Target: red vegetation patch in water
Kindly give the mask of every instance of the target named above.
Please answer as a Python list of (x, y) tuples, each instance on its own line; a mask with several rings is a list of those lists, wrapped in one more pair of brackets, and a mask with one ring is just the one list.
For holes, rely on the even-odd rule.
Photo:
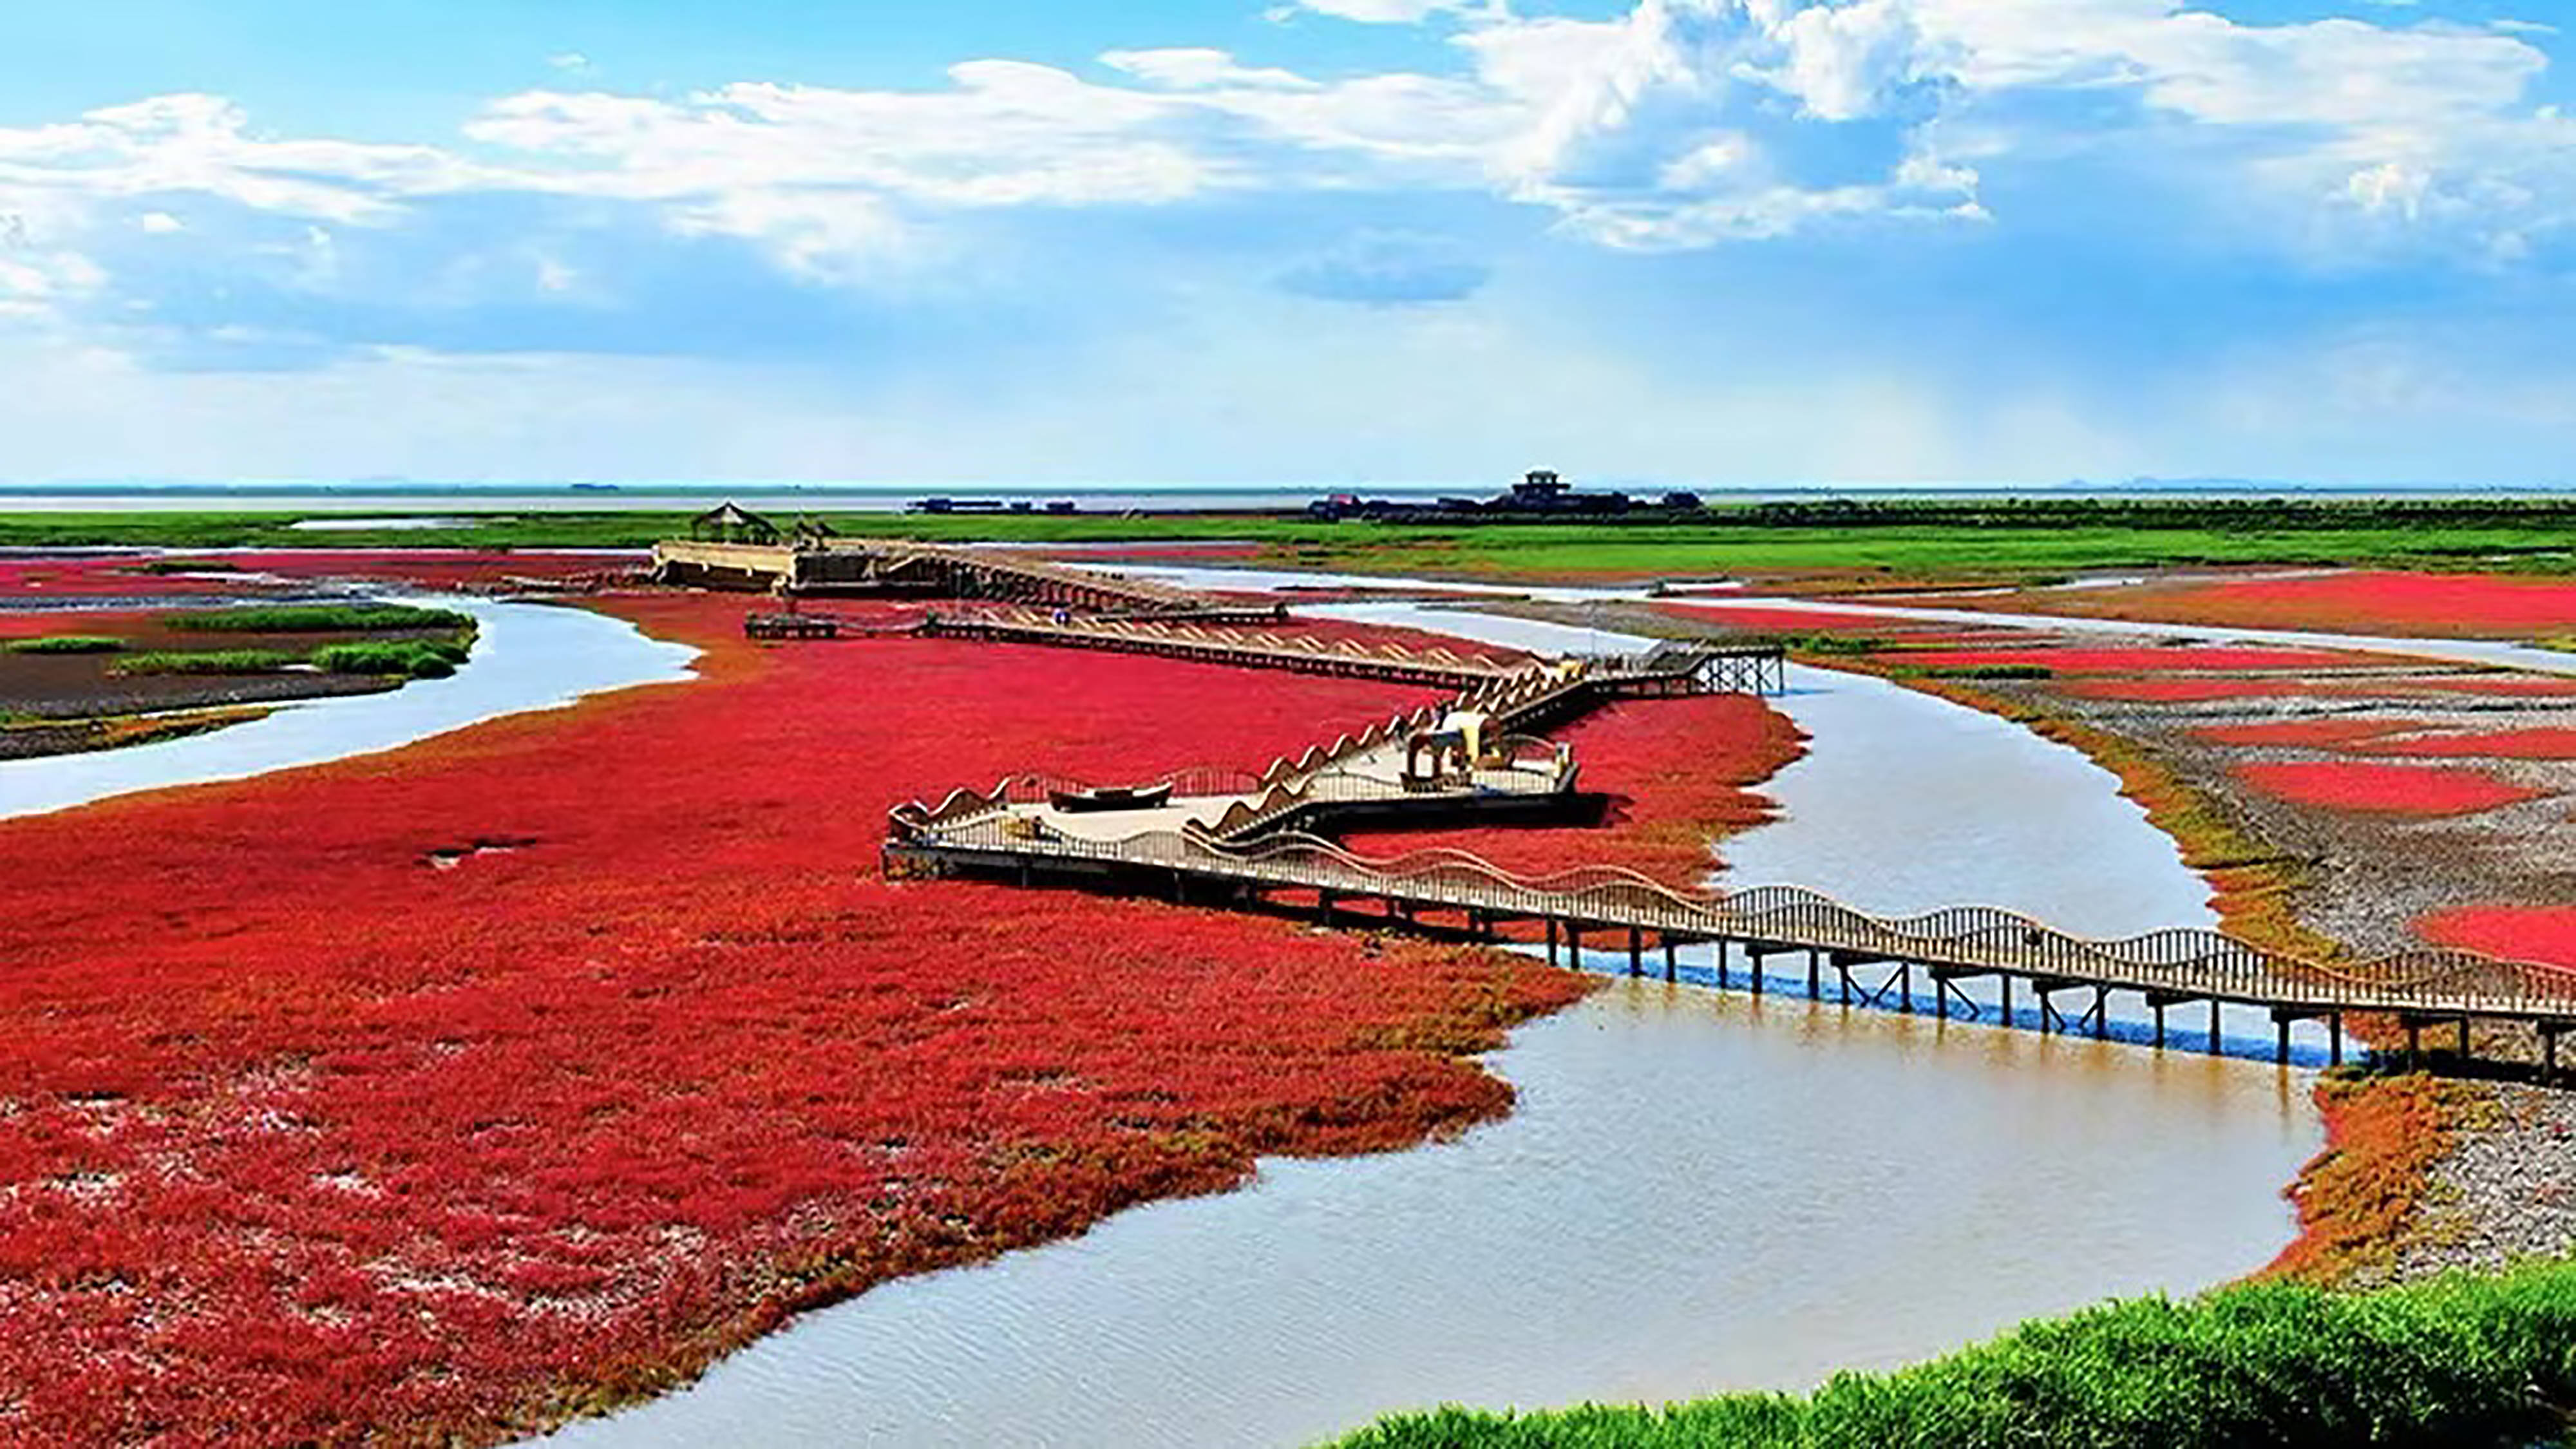
[(2333, 762), (2240, 765), (2235, 772), (2249, 784), (2293, 803), (2360, 812), (2433, 816), (2468, 814), (2540, 797), (2544, 792), (2519, 787), (2479, 771), (2450, 768)]
[(1903, 654), (1899, 662), (1925, 668), (2037, 665), (2062, 674), (2114, 674), (2177, 670), (2211, 671), (2292, 670), (2349, 668), (2373, 662), (2366, 656), (2333, 651), (2224, 646), (2190, 647), (2093, 648), (2085, 647), (1931, 651)]
[(142, 571), (138, 566), (148, 560), (138, 556), (77, 556), (34, 559), (0, 559), (0, 598), (60, 599), (69, 597), (224, 596), (251, 591), (245, 581)]
[(2279, 746), (2331, 748), (2348, 745), (2408, 729), (2423, 728), (2419, 721), (2337, 717), (2201, 727), (2192, 732), (2209, 743), (2250, 747)]
[(2576, 970), (2576, 907), (2486, 905), (2450, 909), (2418, 920), (2416, 927), (2418, 934), (2433, 944), (2475, 951), (2510, 960), (2524, 961)]
[(1750, 696), (1704, 696), (1681, 700), (1628, 702), (1587, 718), (1556, 737), (1573, 745), (1583, 788), (1610, 795), (1609, 812), (1600, 826), (1467, 829), (1437, 832), (1355, 832), (1345, 839), (1349, 849), (1383, 858), (1437, 845), (1469, 851), (1526, 878), (1599, 863), (1627, 865), (1677, 889), (1699, 889), (1715, 868), (1710, 839), (1770, 819), (1777, 806), (1750, 789), (1802, 754), (1805, 737), (1784, 715)]
[(2576, 729), (2560, 727), (2538, 727), (2515, 730), (2443, 735), (2383, 742), (2368, 747), (2367, 753), (2421, 757), (2556, 760), (2576, 760)]
[(2533, 675), (2481, 675), (2440, 678), (2423, 681), (2425, 687), (2451, 692), (2520, 697), (2576, 696), (2576, 679)]
[(1924, 621), (1830, 609), (1787, 606), (1657, 603), (1654, 610), (1675, 618), (1720, 624), (1730, 628), (1769, 634), (1845, 633), (1874, 634), (1904, 634), (1926, 627)]
[(2279, 627), (2335, 631), (2509, 637), (2576, 628), (2576, 582), (2479, 575), (2428, 574), (2397, 571), (2358, 571), (2311, 577), (2236, 581), (2176, 589), (2153, 589), (2128, 596), (2123, 602), (2161, 619), (2245, 627)]
[(1150, 658), (906, 639), (761, 650), (739, 638), (739, 599), (621, 599), (616, 611), (706, 649), (703, 683), (629, 691), (358, 761), (0, 824), (8, 908), (0, 914), (0, 1439), (30, 1443), (498, 1440), (588, 1402), (652, 1391), (793, 1312), (882, 1280), (1077, 1231), (1127, 1203), (1238, 1184), (1260, 1154), (1387, 1149), (1503, 1111), (1510, 1089), (1458, 1055), (1494, 1046), (1501, 1026), (1579, 995), (1578, 979), (1487, 954), (1313, 933), (1286, 922), (1075, 894), (879, 877), (874, 868), (888, 806), (1030, 767), (1119, 782), (1202, 761), (1259, 761), (1424, 697), (1376, 683), (1233, 671)]

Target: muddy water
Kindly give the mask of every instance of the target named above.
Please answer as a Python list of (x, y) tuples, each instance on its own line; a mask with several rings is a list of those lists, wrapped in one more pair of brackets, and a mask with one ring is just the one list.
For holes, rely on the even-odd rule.
[(1658, 1401), (1731, 1387), (1804, 1387), (1843, 1367), (1891, 1366), (2105, 1294), (2198, 1287), (2258, 1266), (2287, 1236), (2277, 1189), (2316, 1142), (2301, 1083), (2241, 1062), (1935, 1024), (1926, 1020), (1622, 981), (1576, 1009), (1525, 1028), (1490, 1064), (1522, 1091), (1515, 1115), (1449, 1144), (1367, 1161), (1268, 1163), (1250, 1190), (1129, 1211), (1084, 1237), (975, 1268), (894, 1283), (806, 1319), (721, 1365), (695, 1389), (557, 1437), (575, 1445), (1289, 1445), (1327, 1436), (1388, 1410), (1447, 1401), (1537, 1406), (1593, 1399)]
[(640, 684), (686, 679), (693, 649), (648, 638), (628, 622), (585, 610), (441, 596), (413, 601), (471, 612), (480, 625), (472, 660), (450, 679), (414, 682), (394, 692), (288, 704), (264, 719), (207, 734), (112, 751), (0, 762), (0, 818), (49, 812), (139, 790), (235, 779), (395, 748), (496, 717), (563, 706), (587, 695)]
[[(1526, 1027), (1489, 1064), (1521, 1091), (1516, 1113), (1446, 1145), (1354, 1162), (1269, 1162), (1248, 1190), (1123, 1213), (1082, 1238), (968, 1269), (893, 1283), (803, 1320), (721, 1364), (696, 1388), (557, 1436), (572, 1444), (1208, 1445), (1304, 1443), (1397, 1408), (1455, 1400), (1494, 1405), (1664, 1399), (1732, 1387), (1807, 1387), (1840, 1368), (1885, 1366), (1939, 1352), (2017, 1321), (2118, 1293), (2195, 1290), (2260, 1267), (2292, 1234), (2279, 1190), (2321, 1140), (2302, 1075), (2259, 1063), (1624, 979), (1573, 1010)], [(1880, 911), (1975, 900), (2019, 907), (2098, 935), (2208, 921), (2206, 890), (2105, 774), (2063, 748), (1936, 700), (1835, 675), (1801, 675), (1786, 707), (1819, 738), (1810, 760), (1775, 783), (1788, 813), (1729, 846), (1741, 879), (1809, 880)], [(1512, 642), (1595, 648), (1617, 640), (1541, 638), (1549, 626), (1378, 606), (1350, 613)]]

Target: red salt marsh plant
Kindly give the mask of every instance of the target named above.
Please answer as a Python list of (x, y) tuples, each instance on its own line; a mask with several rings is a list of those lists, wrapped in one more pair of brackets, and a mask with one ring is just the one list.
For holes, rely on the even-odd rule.
[(2422, 682), (2429, 688), (2454, 692), (2508, 696), (2576, 696), (2576, 679), (2531, 675), (2475, 675), (2430, 679)]
[(2555, 760), (2576, 760), (2576, 728), (2538, 727), (2503, 731), (2445, 734), (2375, 743), (2367, 746), (2366, 753), (2426, 757)]
[(2360, 699), (2373, 698), (2417, 698), (2456, 693), (2513, 696), (2576, 695), (2576, 680), (2528, 675), (2481, 675), (2455, 674), (2332, 680), (2319, 680), (2294, 677), (2195, 677), (2079, 679), (2058, 686), (2059, 691), (2071, 697), (2119, 702), (2186, 703), (2241, 699), (2286, 698)]
[(2236, 767), (2238, 777), (2263, 792), (2293, 803), (2368, 813), (2435, 816), (2468, 814), (2540, 797), (2547, 792), (2525, 789), (2478, 770), (2340, 762), (2253, 764)]
[(2330, 717), (2201, 727), (2191, 731), (2197, 738), (2211, 743), (2248, 747), (2278, 746), (2330, 748), (2358, 743), (2401, 731), (2425, 727), (2419, 721)]
[(2576, 906), (2487, 904), (2450, 909), (2425, 917), (2416, 924), (2418, 935), (2437, 945), (2472, 950), (2510, 960), (2533, 962), (2576, 970)]
[(242, 585), (232, 581), (145, 572), (139, 566), (147, 560), (131, 556), (76, 556), (33, 559), (0, 559), (0, 598), (56, 599), (86, 597), (199, 595), (220, 596), (241, 592)]
[(649, 561), (643, 551), (572, 552), (439, 549), (316, 549), (312, 550), (243, 550), (205, 554), (243, 570), (302, 579), (342, 578), (404, 582), (432, 588), (496, 584), (512, 578), (556, 580), (639, 569)]
[(0, 1443), (494, 1442), (565, 1415), (664, 1388), (790, 1313), (883, 1280), (1075, 1231), (1126, 1204), (1239, 1183), (1258, 1154), (1392, 1149), (1503, 1111), (1510, 1089), (1462, 1057), (1583, 989), (1575, 978), (1489, 954), (1314, 933), (1277, 921), (1066, 893), (882, 878), (874, 868), (889, 805), (1033, 767), (1109, 782), (1282, 753), (1421, 701), (1422, 691), (1124, 656), (900, 639), (761, 650), (741, 640), (739, 601), (653, 596), (613, 604), (652, 632), (704, 647), (703, 683), (639, 690), (486, 725), (390, 755), (1, 823), (0, 1191)]
[(118, 636), (158, 625), (165, 615), (156, 611), (65, 609), (6, 610), (8, 596), (0, 594), (0, 640), (24, 640), (66, 635)]
[(2243, 580), (2181, 588), (2147, 588), (2130, 593), (2122, 600), (2157, 618), (2216, 625), (2470, 637), (2519, 637), (2576, 627), (2576, 582), (2484, 575), (2362, 570), (2294, 578)]
[(2209, 671), (2302, 670), (2350, 668), (2374, 662), (2370, 656), (2334, 651), (2243, 646), (2200, 646), (2119, 648), (2072, 646), (2039, 648), (1924, 651), (1904, 654), (1898, 662), (1925, 669), (2036, 666), (2061, 674), (2126, 674), (2173, 670)]
[(2290, 696), (2314, 692), (2293, 679), (2274, 680), (2207, 677), (2143, 678), (2084, 679), (2061, 684), (2058, 691), (2071, 697), (2107, 701), (2154, 703), (2183, 703)]
[(1700, 604), (1657, 603), (1653, 609), (1672, 618), (1715, 623), (1742, 630), (1778, 634), (1841, 632), (1848, 633), (1900, 633), (1926, 627), (1922, 621), (1846, 610), (1772, 605)]

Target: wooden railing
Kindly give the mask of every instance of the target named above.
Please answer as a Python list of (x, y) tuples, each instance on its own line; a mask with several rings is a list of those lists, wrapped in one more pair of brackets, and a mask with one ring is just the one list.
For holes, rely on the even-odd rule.
[(1280, 837), (1236, 847), (1203, 830), (1160, 831), (1109, 842), (1058, 837), (1005, 839), (996, 832), (932, 830), (891, 842), (890, 857), (929, 866), (1062, 863), (1163, 872), (1266, 889), (1300, 889), (1401, 902), (1412, 908), (1475, 910), (1489, 919), (1546, 919), (1582, 928), (1651, 931), (1667, 939), (1731, 940), (1832, 953), (1840, 959), (1900, 961), (1965, 974), (2002, 972), (2070, 984), (2324, 1012), (2382, 1012), (2576, 1022), (2576, 973), (2457, 950), (2418, 950), (2358, 963), (2324, 961), (2268, 950), (2207, 929), (2173, 929), (2115, 941), (2083, 938), (2006, 909), (1967, 905), (1901, 918), (1875, 916), (1803, 887), (1774, 886), (1723, 894), (1683, 893), (1629, 870), (1601, 865), (1525, 880), (1471, 853), (1441, 848), (1383, 860), (1366, 858), (1314, 837)]

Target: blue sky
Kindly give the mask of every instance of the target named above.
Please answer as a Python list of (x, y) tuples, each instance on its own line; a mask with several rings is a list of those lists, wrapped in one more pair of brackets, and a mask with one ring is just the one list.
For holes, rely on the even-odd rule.
[(2576, 84), (2556, 0), (2246, 0), (2198, 9), (2160, 0), (987, 0), (549, 1), (102, 0), (19, 15), (0, 93), (0, 477), (1454, 482), (1551, 465), (1578, 476), (1700, 484), (2034, 482), (2147, 474), (2509, 484), (2576, 482)]

